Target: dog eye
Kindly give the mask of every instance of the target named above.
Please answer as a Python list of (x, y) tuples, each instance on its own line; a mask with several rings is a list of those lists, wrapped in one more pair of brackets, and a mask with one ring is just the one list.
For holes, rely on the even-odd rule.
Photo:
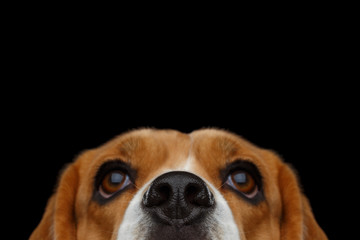
[(129, 176), (123, 172), (119, 170), (114, 170), (105, 175), (103, 179), (99, 188), (99, 192), (104, 198), (108, 198), (110, 197), (117, 192), (120, 191), (130, 184)]
[(239, 192), (240, 192), (248, 198), (254, 198), (257, 194), (259, 190), (257, 185), (254, 179), (248, 172), (240, 170), (236, 171), (230, 173), (226, 182), (229, 186)]

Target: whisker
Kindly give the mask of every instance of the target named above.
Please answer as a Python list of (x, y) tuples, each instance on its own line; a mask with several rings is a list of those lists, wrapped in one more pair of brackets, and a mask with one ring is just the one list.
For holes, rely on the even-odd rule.
[(224, 183), (217, 188), (215, 189), (218, 190), (223, 187), (226, 183), (225, 181)]
[(138, 190), (140, 190), (140, 187), (139, 187), (135, 184), (132, 185)]

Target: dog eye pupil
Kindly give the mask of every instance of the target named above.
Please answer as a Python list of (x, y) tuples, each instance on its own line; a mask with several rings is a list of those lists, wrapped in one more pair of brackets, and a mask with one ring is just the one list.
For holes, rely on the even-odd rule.
[(100, 193), (103, 197), (108, 198), (110, 197), (117, 192), (123, 189), (128, 185), (130, 184), (129, 177), (123, 172), (119, 170), (114, 170), (105, 175), (101, 183), (99, 190)]
[(118, 184), (122, 182), (124, 178), (123, 174), (116, 172), (115, 172), (111, 174), (111, 183), (114, 184)]
[(233, 176), (233, 177), (236, 183), (241, 184), (245, 183), (247, 182), (247, 178), (245, 173), (238, 173)]
[(256, 183), (254, 179), (248, 172), (240, 170), (239, 170), (230, 174), (228, 178), (227, 183), (230, 187), (246, 196), (246, 197), (251, 198), (255, 197), (258, 191), (258, 188)]

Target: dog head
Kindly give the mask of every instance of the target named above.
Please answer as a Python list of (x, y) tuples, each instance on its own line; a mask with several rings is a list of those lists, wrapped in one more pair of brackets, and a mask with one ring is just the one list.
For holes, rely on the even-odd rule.
[(273, 152), (259, 148), (236, 135), (221, 130), (211, 129), (198, 130), (187, 135), (173, 130), (142, 129), (125, 133), (96, 149), (85, 151), (62, 172), (55, 194), (50, 198), (43, 217), (30, 239), (71, 239), (152, 240), (165, 239), (169, 240), (182, 239), (224, 240), (309, 239), (327, 239), (313, 216), (309, 203), (300, 190), (297, 179), (291, 168), (287, 165)]

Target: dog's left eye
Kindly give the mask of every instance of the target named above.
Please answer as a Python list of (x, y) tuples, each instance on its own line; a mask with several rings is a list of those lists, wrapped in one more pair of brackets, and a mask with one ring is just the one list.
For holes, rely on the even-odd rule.
[(117, 192), (122, 190), (131, 183), (131, 182), (128, 175), (123, 172), (119, 170), (114, 170), (105, 175), (103, 179), (99, 188), (99, 192), (104, 198), (108, 198), (110, 197)]
[(229, 175), (227, 180), (226, 183), (231, 187), (237, 191), (240, 192), (248, 198), (250, 198), (250, 199), (255, 197), (259, 190), (254, 178), (253, 179), (252, 175), (245, 171), (239, 170), (235, 171), (230, 174)]

